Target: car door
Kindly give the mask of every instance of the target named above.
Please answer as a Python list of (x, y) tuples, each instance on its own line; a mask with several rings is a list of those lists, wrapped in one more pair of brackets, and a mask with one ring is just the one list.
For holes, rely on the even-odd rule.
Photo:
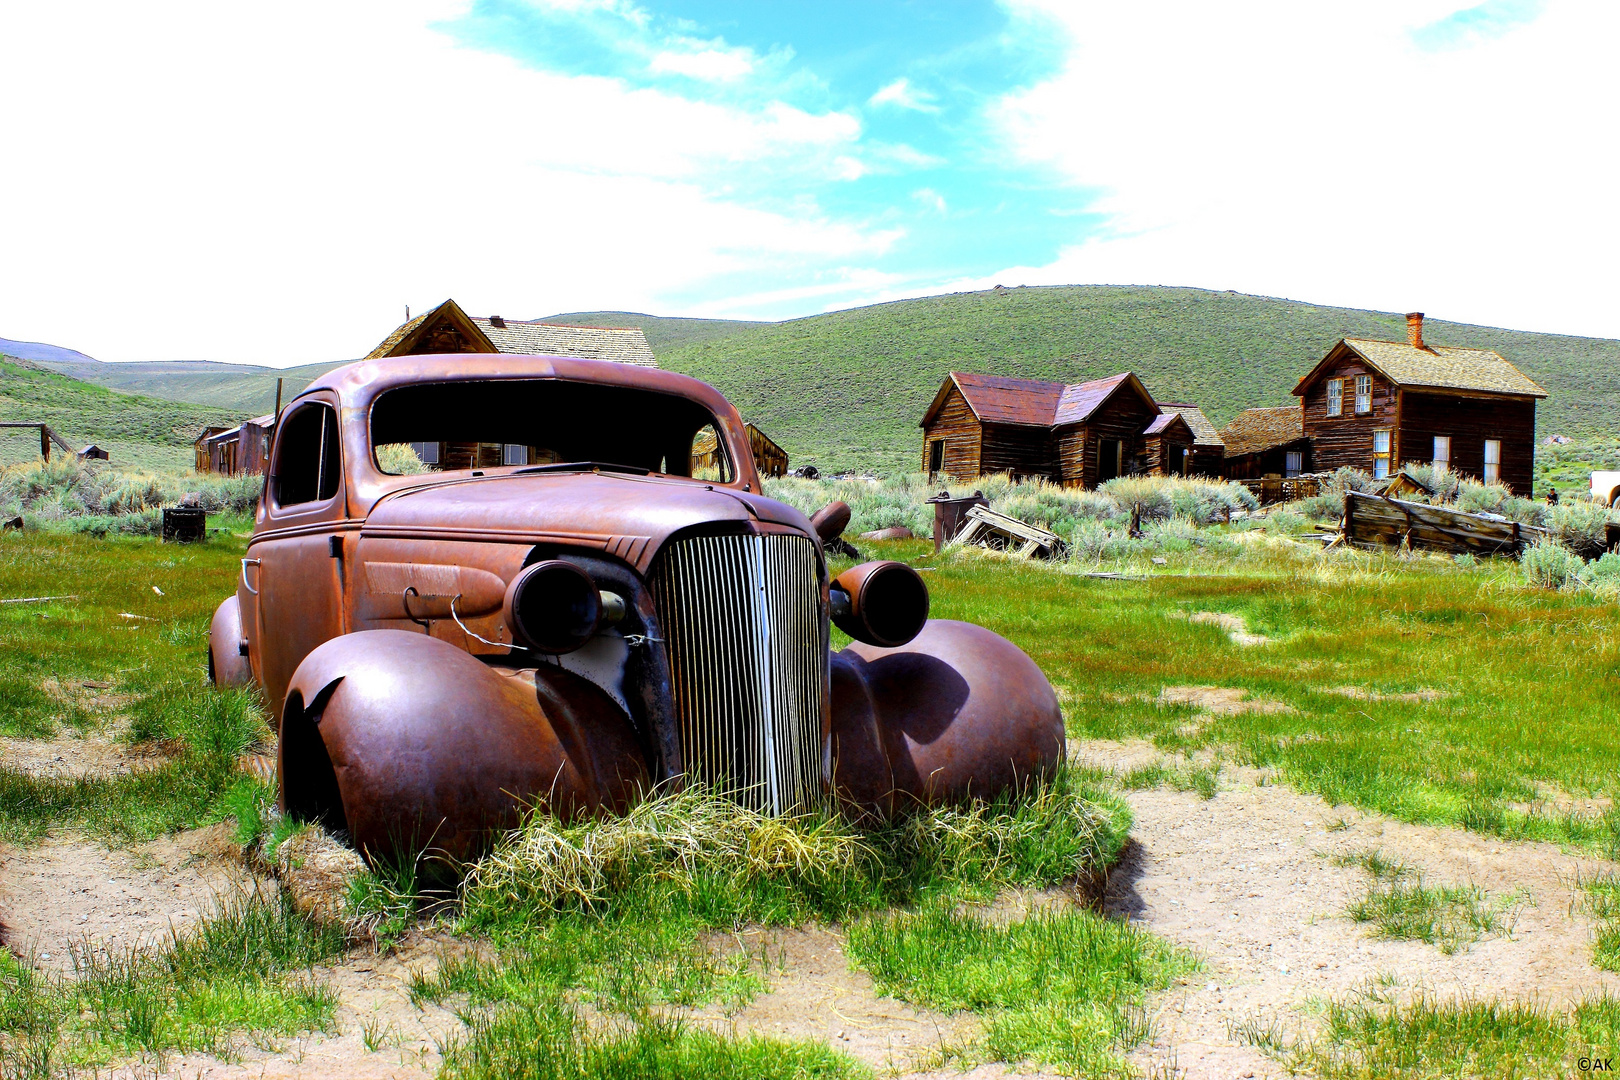
[(300, 402), (287, 411), (278, 426), (265, 495), (266, 518), (250, 545), (244, 572), (255, 571), (260, 682), (278, 718), (288, 685), (299, 663), (318, 645), (344, 632), (339, 532), (346, 520), (346, 500), (336, 402), (319, 398)]

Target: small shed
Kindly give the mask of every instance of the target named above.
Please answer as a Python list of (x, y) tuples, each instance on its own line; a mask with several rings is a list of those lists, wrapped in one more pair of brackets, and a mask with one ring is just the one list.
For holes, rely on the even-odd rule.
[(1225, 447), (1218, 430), (1198, 406), (1185, 403), (1168, 403), (1160, 402), (1161, 412), (1178, 414), (1186, 422), (1194, 437), (1189, 474), (1198, 476), (1219, 477), (1225, 475)]
[(1141, 463), (1145, 472), (1155, 475), (1185, 476), (1190, 474), (1195, 437), (1191, 427), (1181, 415), (1173, 412), (1162, 412), (1149, 423), (1141, 437)]
[(78, 452), (77, 457), (81, 460), (110, 460), (110, 453), (106, 450), (93, 443), (88, 445), (82, 450)]
[(262, 474), (268, 470), (270, 449), (276, 424), (276, 414), (266, 414), (243, 422), (235, 427), (216, 431), (211, 435), (206, 434), (198, 440), (198, 463), (206, 466), (197, 470), (225, 475)]
[(1303, 429), (1302, 411), (1298, 405), (1250, 409), (1238, 414), (1219, 434), (1225, 446), (1227, 474), (1231, 479), (1258, 479), (1267, 476), (1292, 477), (1311, 471), (1313, 466), (1311, 444)]
[(229, 429), (225, 426), (215, 425), (205, 427), (194, 443), (195, 455), (194, 470), (199, 473), (208, 473), (214, 471), (210, 447), (211, 440)]

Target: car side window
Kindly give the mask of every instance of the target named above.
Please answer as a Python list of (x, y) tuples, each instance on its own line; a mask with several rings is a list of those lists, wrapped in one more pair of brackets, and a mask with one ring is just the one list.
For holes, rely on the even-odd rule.
[(281, 423), (276, 440), (276, 461), (272, 482), (276, 504), (283, 507), (328, 500), (337, 494), (341, 469), (341, 455), (335, 410), (329, 405), (317, 402), (299, 406), (291, 411)]

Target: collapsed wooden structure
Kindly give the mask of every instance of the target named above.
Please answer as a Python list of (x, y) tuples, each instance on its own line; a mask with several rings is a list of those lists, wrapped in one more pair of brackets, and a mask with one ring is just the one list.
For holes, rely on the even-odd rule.
[(1345, 493), (1345, 511), (1340, 530), (1345, 542), (1362, 547), (1392, 546), (1419, 547), (1458, 554), (1521, 556), (1524, 549), (1547, 534), (1545, 530), (1493, 515), (1467, 513), (1445, 507), (1351, 491)]
[(1058, 558), (1067, 554), (1067, 545), (1057, 534), (992, 510), (987, 505), (973, 505), (967, 509), (962, 526), (953, 539), (964, 544), (974, 544), (997, 550), (1012, 551), (1019, 555), (1046, 558)]

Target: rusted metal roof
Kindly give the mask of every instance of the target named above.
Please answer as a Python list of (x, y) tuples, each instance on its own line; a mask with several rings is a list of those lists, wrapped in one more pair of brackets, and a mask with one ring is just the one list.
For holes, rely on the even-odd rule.
[(1173, 426), (1178, 425), (1186, 431), (1190, 438), (1194, 434), (1190, 426), (1184, 418), (1173, 412), (1163, 412), (1152, 420), (1143, 432), (1144, 435), (1156, 435), (1164, 433)]
[(1226, 449), (1226, 456), (1233, 457), (1262, 452), (1304, 438), (1302, 406), (1297, 405), (1250, 409), (1238, 414), (1220, 434)]
[(1045, 427), (1053, 424), (1059, 401), (1066, 389), (1065, 384), (1059, 382), (957, 372), (951, 372), (950, 377), (980, 421), (986, 423)]

